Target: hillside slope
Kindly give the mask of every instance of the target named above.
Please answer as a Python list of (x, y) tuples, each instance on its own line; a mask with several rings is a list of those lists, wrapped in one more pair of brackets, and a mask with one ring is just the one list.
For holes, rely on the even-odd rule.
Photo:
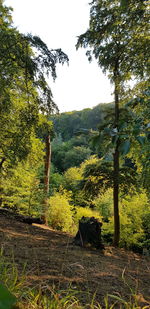
[[(53, 286), (53, 288), (66, 290), (71, 287), (74, 291), (83, 291), (77, 296), (84, 302), (88, 302), (92, 300), (92, 296), (96, 291), (96, 298), (100, 303), (106, 293), (119, 295), (127, 299), (129, 299), (131, 293), (130, 286), (136, 293), (143, 304), (150, 304), (150, 258), (141, 256), (122, 250), (124, 249), (106, 248), (104, 253), (97, 250), (92, 250), (88, 248), (83, 248), (77, 247), (72, 244), (72, 237), (66, 234), (52, 230), (46, 226), (30, 225), (16, 221), (8, 216), (0, 215), (0, 240), (3, 251), (3, 255), (6, 259), (13, 260), (18, 268), (20, 275), (26, 264), (26, 283), (30, 286), (38, 286), (50, 288)], [(125, 281), (122, 277), (123, 272)]]
[(60, 134), (64, 142), (72, 138), (76, 133), (82, 129), (90, 129), (97, 130), (98, 125), (104, 121), (104, 117), (111, 111), (114, 110), (114, 104), (112, 103), (101, 103), (92, 108), (87, 108), (79, 111), (75, 111), (62, 113), (58, 115), (54, 115), (49, 118), (53, 121), (54, 125), (55, 132), (58, 136)]

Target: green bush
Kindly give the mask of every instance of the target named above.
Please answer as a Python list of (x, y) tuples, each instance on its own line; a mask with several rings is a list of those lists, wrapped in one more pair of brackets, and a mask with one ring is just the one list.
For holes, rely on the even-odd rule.
[(104, 242), (110, 245), (110, 243), (111, 245), (113, 241), (114, 229), (114, 220), (113, 216), (110, 218), (109, 218), (108, 222), (103, 222), (102, 231), (102, 237)]
[(104, 194), (100, 195), (94, 200), (94, 204), (96, 208), (99, 212), (101, 216), (102, 216), (104, 221), (107, 221), (113, 214), (113, 191), (112, 189), (108, 189)]
[(73, 224), (72, 213), (72, 207), (69, 203), (69, 195), (64, 192), (58, 192), (51, 196), (49, 202), (50, 204), (48, 214), (48, 221), (52, 228), (56, 229), (66, 232), (72, 231), (71, 230)]
[(94, 217), (100, 220), (100, 222), (102, 218), (100, 217), (102, 216), (100, 216), (98, 211), (95, 211), (89, 208), (77, 207), (75, 209), (74, 221), (77, 226), (78, 226), (78, 224), (79, 220), (83, 217), (81, 216), (88, 217)]
[(121, 227), (120, 225), (121, 231), (121, 240), (120, 244), (127, 247), (128, 248), (132, 249), (133, 246), (137, 246), (142, 245), (140, 243), (144, 236), (144, 232), (142, 219), (144, 214), (148, 213), (148, 201), (147, 197), (145, 193), (140, 193), (142, 194), (137, 194), (132, 196), (132, 197), (127, 196), (126, 199), (122, 200), (121, 205), (120, 213), (120, 217)]
[[(145, 247), (149, 250), (149, 244), (148, 235), (150, 230), (149, 219), (150, 207), (148, 204), (148, 199), (146, 193), (142, 193), (140, 194), (136, 194), (132, 196), (128, 196), (120, 201), (120, 246), (128, 248), (138, 252), (142, 252), (142, 248)], [(103, 225), (103, 237), (108, 243), (112, 242), (113, 235), (114, 229), (114, 220), (113, 216), (108, 218), (108, 223), (104, 222)], [(103, 204), (103, 198), (102, 201)]]
[(58, 192), (63, 183), (63, 175), (60, 174), (56, 172), (51, 172), (50, 179), (50, 195), (54, 195), (54, 194), (57, 190)]
[(147, 211), (144, 215), (143, 213), (142, 220), (142, 226), (144, 231), (143, 246), (144, 247), (148, 249), (150, 254), (150, 205), (148, 208), (147, 206)]

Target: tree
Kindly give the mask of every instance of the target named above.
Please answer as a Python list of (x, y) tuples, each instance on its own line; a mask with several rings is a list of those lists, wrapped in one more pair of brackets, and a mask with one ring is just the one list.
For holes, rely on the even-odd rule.
[(37, 215), (37, 216), (41, 214), (41, 207), (43, 196), (43, 191), (40, 185), (40, 180), (38, 175), (38, 171), (42, 164), (43, 159), (44, 155), (44, 149), (43, 144), (40, 139), (35, 136), (35, 132), (30, 136), (31, 142), (31, 149), (26, 159), (20, 162), (15, 166), (8, 166), (8, 162), (6, 161), (4, 166), (2, 176), (1, 174), (2, 179), (1, 188), (0, 186), (1, 203), (3, 207), (8, 207), (15, 211), (30, 215)]
[[(1, 24), (0, 37), (1, 44), (0, 47), (0, 117), (1, 121), (0, 134), (0, 169), (2, 176), (2, 178), (7, 166), (7, 172), (20, 162), (28, 157), (32, 147), (31, 138), (30, 138), (33, 132), (38, 125), (39, 117), (39, 113), (48, 116), (58, 110), (56, 104), (54, 103), (51, 90), (47, 82), (47, 78), (50, 73), (54, 80), (56, 79), (56, 67), (57, 63), (63, 64), (68, 61), (67, 55), (60, 49), (48, 49), (47, 45), (37, 36), (27, 35), (21, 33), (12, 25), (11, 12), (12, 9), (5, 6), (3, 0), (0, 0), (0, 26)], [(50, 135), (48, 130), (46, 138), (46, 157), (47, 159), (45, 173), (45, 190), (48, 190), (50, 153)]]
[(56, 76), (56, 64), (68, 61), (67, 55), (63, 53), (61, 49), (53, 49), (49, 50), (45, 43), (38, 36), (26, 35), (22, 34), (12, 26), (11, 13), (11, 9), (3, 5), (3, 1), (0, 1), (1, 15), (0, 20), (1, 24), (0, 37), (1, 44), (0, 49), (0, 116), (2, 123), (0, 130), (0, 134), (1, 146), (0, 150), (1, 166), (5, 160), (10, 160), (13, 164), (19, 160), (24, 159), (28, 154), (30, 150), (29, 138), (33, 126), (37, 125), (39, 112), (50, 114), (57, 109), (56, 104), (53, 102), (51, 89), (47, 83), (46, 78), (50, 73), (55, 80)]
[[(63, 141), (67, 141), (75, 136), (76, 136), (77, 131), (78, 133), (82, 128), (96, 130), (100, 122), (103, 122), (103, 119), (109, 108), (111, 108), (111, 103), (106, 104), (102, 103), (101, 103), (91, 109), (90, 108), (84, 109), (80, 111), (76, 111), (63, 113), (57, 115), (53, 115), (51, 118), (52, 122), (53, 120), (55, 132), (59, 135), (60, 134)], [(85, 141), (88, 145), (88, 140), (87, 140), (84, 135)]]
[[(142, 1), (136, 2), (132, 0), (128, 6), (120, 5), (120, 1), (103, 0), (95, 0), (91, 1), (90, 19), (89, 29), (83, 34), (78, 37), (77, 48), (82, 47), (87, 48), (89, 45), (90, 49), (86, 53), (90, 62), (92, 59), (92, 54), (96, 58), (99, 65), (103, 70), (104, 72), (109, 71), (109, 76), (111, 81), (114, 85), (115, 114), (113, 127), (115, 132), (119, 132), (120, 103), (123, 96), (126, 82), (130, 80), (131, 76), (136, 76), (145, 79), (148, 73), (148, 67), (147, 65), (149, 44), (148, 37), (148, 3)], [(119, 159), (120, 153), (119, 149), (121, 141), (118, 135), (114, 144), (113, 163), (114, 161), (113, 181), (114, 217), (114, 245), (118, 246), (120, 234), (119, 206), (119, 202), (118, 198), (119, 194)]]
[(47, 220), (48, 204), (49, 186), (50, 175), (51, 161), (51, 137), (53, 134), (53, 126), (52, 122), (48, 120), (46, 115), (40, 114), (39, 117), (39, 124), (37, 130), (37, 135), (44, 141), (45, 145), (44, 167), (44, 182), (43, 180), (44, 186), (44, 190), (43, 209), (43, 219), (46, 224), (47, 224)]
[[(132, 156), (138, 167), (139, 165), (140, 175), (140, 182), (144, 189), (146, 189), (148, 196), (149, 194), (150, 171), (149, 148), (150, 150), (150, 110), (149, 106), (150, 102), (150, 88), (146, 83), (138, 85), (138, 94), (136, 86), (135, 89), (136, 96), (129, 101), (125, 107), (129, 114), (130, 113), (131, 117), (130, 117), (132, 121), (126, 125), (126, 132), (124, 132), (128, 138), (128, 142), (130, 149), (130, 156)], [(143, 88), (144, 85), (144, 90)]]
[[(82, 179), (80, 183), (81, 188), (85, 191), (85, 195), (91, 199), (98, 196), (100, 194), (102, 194), (110, 188), (114, 187), (113, 186), (114, 177), (113, 164), (112, 162), (102, 159), (97, 159), (97, 161), (92, 163), (90, 163), (84, 166)], [(132, 193), (137, 189), (138, 185), (138, 175), (136, 169), (132, 167), (130, 167), (124, 164), (120, 164), (119, 175), (120, 192), (123, 196), (129, 193)]]
[(65, 171), (69, 168), (74, 166), (78, 166), (86, 159), (90, 156), (91, 152), (91, 150), (87, 142), (84, 138), (82, 139), (81, 140), (78, 136), (74, 136), (76, 137), (70, 139), (69, 141), (63, 142), (58, 138), (57, 137), (53, 140), (52, 145), (52, 161), (55, 166), (60, 173), (64, 172)]

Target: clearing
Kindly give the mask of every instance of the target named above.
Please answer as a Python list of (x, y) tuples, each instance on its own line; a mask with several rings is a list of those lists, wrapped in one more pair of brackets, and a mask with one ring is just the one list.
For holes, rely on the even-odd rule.
[(29, 286), (40, 287), (47, 290), (55, 289), (56, 291), (61, 290), (66, 290), (71, 289), (77, 293), (77, 297), (84, 303), (91, 302), (94, 293), (96, 293), (95, 297), (101, 304), (104, 297), (107, 293), (122, 297), (129, 300), (131, 293), (130, 287), (132, 289), (132, 293), (136, 293), (138, 298), (143, 305), (150, 305), (150, 258), (127, 251), (107, 246), (104, 252), (88, 248), (84, 248), (78, 247), (72, 244), (73, 237), (61, 232), (55, 231), (43, 225), (30, 225), (16, 221), (15, 219), (5, 215), (0, 215), (0, 238), (3, 256), (10, 261), (14, 260), (20, 275), (25, 267), (26, 279), (26, 284)]

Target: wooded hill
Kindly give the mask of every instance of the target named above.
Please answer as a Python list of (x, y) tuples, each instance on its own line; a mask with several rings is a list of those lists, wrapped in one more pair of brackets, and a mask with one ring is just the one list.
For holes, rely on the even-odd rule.
[(75, 111), (62, 113), (58, 115), (51, 117), (52, 120), (54, 125), (54, 131), (55, 131), (57, 135), (61, 135), (62, 141), (66, 141), (70, 139), (82, 129), (94, 130), (97, 130), (98, 125), (103, 122), (104, 118), (108, 112), (108, 110), (113, 108), (115, 104), (111, 103), (101, 103), (96, 106), (92, 108), (87, 108), (80, 111)]
[(112, 103), (108, 104), (99, 104), (93, 108), (84, 109), (80, 111), (76, 111), (68, 112), (56, 115), (50, 118), (53, 121), (54, 127), (55, 136), (52, 143), (52, 162), (58, 172), (63, 172), (69, 168), (75, 166), (79, 166), (83, 161), (87, 159), (92, 155), (96, 153), (95, 149), (92, 145), (91, 138), (96, 131), (98, 130), (98, 126), (103, 124), (105, 118), (113, 109), (114, 105)]

